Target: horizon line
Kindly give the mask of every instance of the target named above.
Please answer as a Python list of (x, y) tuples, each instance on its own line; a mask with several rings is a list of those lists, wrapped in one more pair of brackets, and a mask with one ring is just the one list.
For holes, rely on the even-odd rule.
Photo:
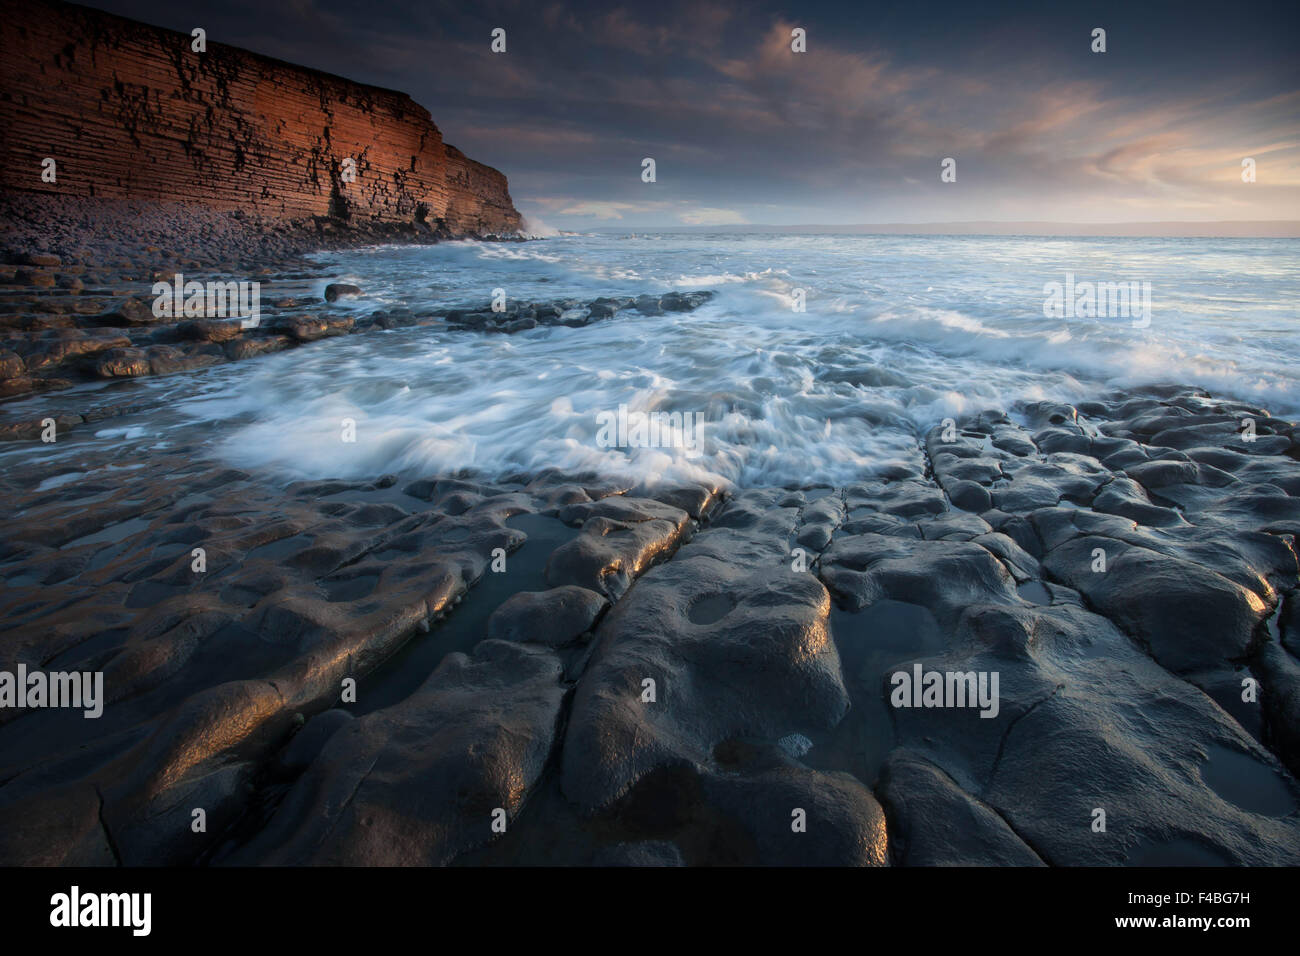
[(1047, 220), (971, 220), (909, 223), (797, 224), (788, 225), (761, 223), (702, 225), (591, 226), (585, 229), (561, 229), (560, 232), (691, 232), (786, 232), (912, 234), (951, 234), (1096, 236), (1204, 237), (1211, 238), (1300, 238), (1300, 220), (1280, 219), (1276, 220), (1172, 220), (1097, 222), (1059, 222)]

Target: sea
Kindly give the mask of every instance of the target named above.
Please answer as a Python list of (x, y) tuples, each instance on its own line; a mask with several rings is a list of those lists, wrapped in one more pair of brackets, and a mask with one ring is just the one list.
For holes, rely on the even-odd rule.
[[(536, 302), (709, 290), (716, 294), (696, 311), (647, 316), (631, 310), (581, 328), (541, 327), (507, 336), (438, 326), (367, 332), (196, 372), (108, 385), (96, 383), (4, 403), (0, 419), (35, 418), (138, 397), (142, 411), (81, 427), (41, 450), (26, 442), (0, 447), (0, 459), (41, 454), (50, 461), (48, 482), (62, 482), (105, 462), (118, 468), (184, 442), (219, 463), (276, 478), (373, 478), (386, 474), (459, 475), (497, 481), (551, 470), (641, 483), (705, 481), (732, 487), (841, 484), (871, 479), (921, 459), (919, 437), (942, 420), (995, 408), (1017, 416), (1026, 403), (1115, 399), (1157, 384), (1178, 383), (1257, 405), (1275, 415), (1300, 417), (1300, 239), (777, 234), (571, 234), (523, 242), (449, 242), (434, 246), (385, 246), (316, 254), (305, 293), (319, 296), (328, 282), (355, 283), (365, 294), (330, 307), (338, 310), (486, 308), (493, 297)], [(600, 427), (622, 408), (624, 414), (679, 413), (698, 424), (698, 444), (659, 435), (656, 443), (610, 443)], [(1090, 308), (1084, 289), (1101, 290)]]

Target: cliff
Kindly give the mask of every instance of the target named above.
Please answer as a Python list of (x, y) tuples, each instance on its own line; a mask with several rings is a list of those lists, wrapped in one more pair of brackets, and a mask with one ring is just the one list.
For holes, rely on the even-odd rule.
[[(190, 36), (76, 5), (56, 2), (0, 0), (0, 166), (6, 191), (76, 197), (198, 203), (215, 210), (241, 210), (262, 217), (291, 220), (323, 216), (380, 224), (425, 223), (436, 233), (455, 236), (515, 234), (521, 225), (503, 175), (445, 144), (428, 111), (400, 92), (369, 86), (208, 40), (205, 52), (192, 52)], [(56, 182), (41, 179), (45, 158), (56, 160)]]

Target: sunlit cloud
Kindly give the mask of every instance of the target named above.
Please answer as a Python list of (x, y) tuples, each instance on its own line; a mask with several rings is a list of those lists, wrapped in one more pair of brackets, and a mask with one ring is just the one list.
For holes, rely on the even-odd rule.
[[(508, 174), (515, 199), (561, 228), (605, 221), (632, 225), (944, 221), (1014, 219), (1086, 221), (1212, 217), (1300, 219), (1300, 81), (1287, 38), (1298, 14), (1281, 1), (1267, 0), (1248, 17), (1227, 16), (1218, 4), (1188, 2), (1175, 17), (1126, 5), (1098, 7), (1109, 25), (1112, 52), (1092, 55), (1077, 19), (1060, 10), (974, 13), (946, 2), (925, 10), (830, 8), (804, 13), (783, 3), (664, 0), (657, 5), (499, 2), (414, 7), (375, 0), (358, 9), (343, 0), (302, 0), (283, 8), (238, 0), (213, 11), (210, 34), (267, 53), (403, 91), (429, 110), (449, 143)], [(107, 0), (106, 8), (188, 31), (163, 0)], [(491, 54), (488, 31), (499, 23), (509, 32), (508, 53)], [(940, 183), (939, 162), (949, 156), (957, 161), (957, 182)], [(657, 158), (658, 182), (640, 181), (642, 158)], [(791, 50), (791, 30), (806, 29), (807, 53)], [(1256, 182), (1241, 180), (1242, 159), (1256, 160)]]
[(748, 222), (745, 216), (735, 210), (703, 207), (701, 208), (681, 211), (677, 215), (680, 221), (688, 225), (727, 225), (744, 224)]

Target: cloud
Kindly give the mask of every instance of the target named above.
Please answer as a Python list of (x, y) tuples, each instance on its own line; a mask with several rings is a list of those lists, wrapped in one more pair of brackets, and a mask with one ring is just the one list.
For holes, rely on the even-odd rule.
[(700, 207), (695, 209), (685, 210), (677, 213), (678, 219), (683, 223), (690, 225), (721, 225), (744, 224), (749, 221), (745, 216), (735, 210), (709, 207)]
[(540, 205), (559, 215), (592, 218), (604, 220), (618, 220), (623, 218), (623, 212), (648, 211), (652, 207), (642, 204), (612, 201), (547, 198), (539, 198), (533, 197), (521, 201)]
[[(1243, 218), (1300, 218), (1300, 89), (1286, 27), (1295, 17), (1280, 1), (1262, 0), (1251, 17), (1225, 18), (1218, 4), (1189, 0), (1175, 18), (1136, 7), (1112, 15), (1111, 54), (1092, 55), (1074, 14), (1050, 9), (1008, 16), (991, 9), (974, 13), (942, 0), (919, 17), (913, 8), (792, 8), (778, 0), (658, 0), (654, 3), (486, 0), (471, 6), (444, 0), (413, 6), (377, 0), (360, 7), (338, 0), (298, 0), (275, 7), (234, 0), (209, 15), (209, 36), (406, 93), (431, 112), (447, 142), (508, 174), (513, 195), (560, 228), (620, 220), (636, 227), (682, 223), (925, 221), (953, 219), (1094, 219), (1137, 209), (1155, 219), (1220, 208)], [(186, 31), (192, 16), (161, 0), (98, 0), (103, 7)], [(643, 156), (658, 159), (658, 182), (649, 190), (638, 178)], [(508, 54), (490, 53), (489, 32), (498, 24), (508, 29)], [(1249, 155), (1259, 162), (1257, 183), (1240, 183), (1240, 160)], [(957, 158), (959, 182), (939, 183), (939, 160)], [(792, 52), (790, 31), (807, 30), (807, 53)]]

